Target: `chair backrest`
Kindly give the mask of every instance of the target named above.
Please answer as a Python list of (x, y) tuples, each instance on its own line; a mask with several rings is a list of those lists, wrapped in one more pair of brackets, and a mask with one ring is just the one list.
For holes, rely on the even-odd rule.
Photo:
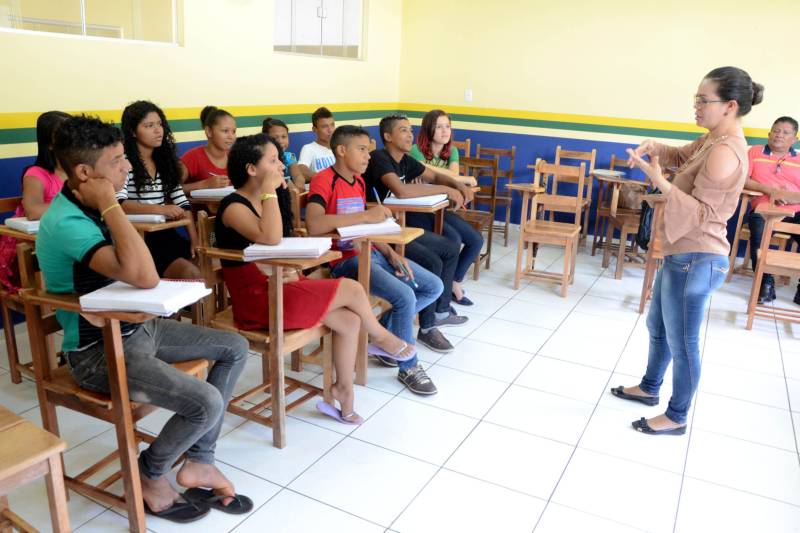
[(630, 169), (629, 164), (630, 159), (625, 159), (619, 158), (614, 154), (612, 154), (609, 167), (609, 170), (614, 170), (627, 171)]
[[(590, 178), (587, 179), (587, 176), (591, 176), (595, 168), (596, 154), (597, 150), (593, 148), (590, 152), (582, 151), (562, 150), (561, 146), (557, 146), (554, 165), (564, 166), (562, 160), (567, 159), (581, 161), (588, 163), (588, 174), (584, 176), (583, 183), (588, 186), (585, 194), (587, 199), (591, 200), (592, 190), (592, 183)], [(559, 182), (577, 183), (577, 179), (571, 175), (569, 176), (558, 174), (553, 176), (553, 185), (552, 194), (558, 194), (557, 189)]]
[[(510, 149), (506, 149), (483, 147), (478, 143), (476, 150), (476, 158), (495, 158), (498, 162), (498, 176), (507, 179), (508, 184), (512, 184), (516, 153), (516, 147), (512, 146)], [(508, 158), (508, 165), (504, 165), (504, 158)]]
[(0, 213), (4, 213), (11, 212), (15, 211), (22, 201), (22, 197), (10, 197), (6, 198), (0, 198)]
[(376, 139), (370, 137), (369, 142), (369, 151), (371, 152), (377, 149), (377, 143)]
[(488, 183), (478, 183), (479, 190), (477, 194), (488, 195), (492, 206), (491, 211), (494, 212), (494, 207), (497, 197), (497, 178), (499, 174), (497, 159), (465, 157), (459, 159), (460, 171), (461, 175), (466, 176), (473, 176), (477, 181), (478, 176), (488, 176), (491, 178)]
[(293, 222), (292, 220), (293, 231), (296, 236), (307, 236), (307, 232), (304, 221), (302, 217), (303, 210), (306, 208), (308, 201), (308, 191), (299, 191), (296, 187), (290, 186), (289, 190), (291, 201), (292, 212)]
[(472, 139), (468, 138), (463, 141), (457, 141), (453, 140), (451, 145), (459, 150), (459, 157), (471, 157), (471, 140)]
[(543, 181), (547, 181), (550, 177), (562, 179), (577, 184), (577, 196), (557, 195), (534, 195), (532, 199), (532, 207), (534, 214), (540, 204), (545, 211), (569, 212), (575, 214), (575, 224), (580, 225), (584, 186), (586, 178), (586, 163), (581, 163), (579, 167), (555, 164), (551, 164), (542, 159), (537, 159), (534, 177), (534, 185), (541, 186)]
[(212, 293), (204, 299), (202, 307), (202, 321), (204, 325), (208, 325), (218, 312), (222, 311), (227, 305), (225, 286), (221, 266), (205, 253), (208, 249), (216, 247), (216, 240), (214, 232), (214, 224), (216, 216), (210, 216), (204, 211), (199, 211), (197, 219), (197, 228), (199, 245), (198, 254), (199, 266), (207, 288), (211, 289)]

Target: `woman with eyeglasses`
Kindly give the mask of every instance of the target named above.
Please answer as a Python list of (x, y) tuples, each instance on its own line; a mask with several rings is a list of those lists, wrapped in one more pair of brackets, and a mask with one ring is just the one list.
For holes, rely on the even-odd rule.
[[(769, 133), (767, 145), (752, 146), (748, 152), (749, 162), (749, 177), (745, 188), (764, 193), (764, 196), (754, 198), (751, 202), (751, 210), (748, 221), (750, 232), (750, 253), (753, 270), (756, 268), (757, 252), (761, 245), (765, 222), (763, 215), (753, 212), (758, 205), (772, 200), (782, 208), (794, 212), (794, 217), (787, 217), (784, 221), (800, 225), (800, 156), (792, 146), (798, 139), (798, 122), (791, 117), (783, 116), (775, 120)], [(758, 300), (758, 304), (769, 303), (777, 298), (772, 274), (764, 274), (761, 285)], [(800, 281), (793, 301), (800, 306)], [(792, 235), (793, 239), (800, 245), (800, 236)]]
[[(735, 67), (721, 67), (711, 71), (701, 80), (694, 102), (696, 124), (709, 131), (690, 144), (677, 148), (647, 140), (635, 149), (627, 150), (632, 164), (644, 171), (651, 182), (665, 197), (663, 225), (655, 229), (662, 237), (664, 260), (655, 280), (647, 323), (650, 339), (647, 369), (639, 385), (611, 389), (612, 395), (654, 407), (660, 403), (659, 392), (669, 364), (673, 363), (672, 395), (664, 413), (648, 419), (643, 417), (632, 423), (634, 430), (651, 435), (662, 434), (681, 435), (686, 433), (688, 412), (699, 381), (701, 365), (699, 346), (699, 332), (710, 296), (724, 282), (728, 269), (727, 221), (736, 210), (748, 171), (747, 146), (740, 119), (762, 100), (764, 87), (752, 81), (747, 72)], [(672, 183), (664, 177), (663, 168), (677, 166)]]

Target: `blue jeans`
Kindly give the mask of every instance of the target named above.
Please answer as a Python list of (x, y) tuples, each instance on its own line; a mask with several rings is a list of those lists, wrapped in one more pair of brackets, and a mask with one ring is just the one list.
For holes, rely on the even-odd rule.
[[(248, 342), (238, 334), (165, 319), (154, 319), (144, 323), (128, 336), (122, 339), (130, 400), (154, 405), (174, 412), (157, 437), (139, 456), (140, 473), (148, 478), (156, 479), (167, 473), (184, 452), (190, 460), (211, 465), (225, 410), (248, 356)], [(83, 388), (109, 394), (108, 372), (102, 341), (84, 350), (68, 352), (67, 361), (76, 382)], [(174, 368), (170, 364), (195, 358), (214, 361), (205, 382)]]
[(699, 334), (706, 308), (711, 294), (723, 284), (729, 267), (728, 256), (708, 253), (687, 253), (667, 256), (655, 280), (651, 305), (647, 319), (650, 340), (647, 370), (640, 384), (641, 391), (657, 397), (669, 363), (673, 362), (673, 392), (665, 415), (675, 423), (685, 424), (692, 399), (699, 383), (701, 364), (699, 346)]
[[(418, 288), (414, 288), (408, 283), (395, 275), (395, 269), (380, 252), (373, 250), (371, 259), (370, 282), (370, 293), (386, 300), (392, 305), (392, 309), (385, 315), (383, 323), (386, 328), (399, 338), (410, 344), (415, 343), (413, 328), (414, 315), (434, 302), (441, 295), (443, 288), (442, 281), (436, 276), (413, 262), (409, 261)], [(331, 272), (334, 277), (346, 277), (357, 280), (358, 272), (358, 257), (354, 256), (333, 266)], [(398, 363), (400, 370), (406, 370), (417, 365), (416, 356), (410, 360)]]
[[(483, 245), (483, 235), (465, 220), (456, 214), (448, 211), (445, 215), (442, 235), (451, 241), (456, 243), (460, 251), (454, 275), (454, 282), (462, 282), (469, 268), (480, 253)], [(415, 222), (419, 223), (419, 227), (431, 232), (434, 230), (434, 215), (416, 217)]]

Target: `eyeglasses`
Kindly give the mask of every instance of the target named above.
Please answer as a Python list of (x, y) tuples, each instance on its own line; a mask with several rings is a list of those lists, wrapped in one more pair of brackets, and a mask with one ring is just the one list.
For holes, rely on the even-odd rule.
[(724, 103), (728, 101), (724, 100), (708, 100), (701, 96), (695, 94), (694, 99), (694, 105), (700, 107), (702, 107), (710, 103)]

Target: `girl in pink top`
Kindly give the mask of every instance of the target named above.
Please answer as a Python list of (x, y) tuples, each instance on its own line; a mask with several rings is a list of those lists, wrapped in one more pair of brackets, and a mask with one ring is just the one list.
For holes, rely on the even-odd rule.
[[(53, 199), (60, 191), (63, 185), (65, 176), (54, 156), (52, 150), (53, 137), (56, 130), (71, 115), (58, 111), (50, 111), (38, 116), (36, 130), (38, 151), (34, 163), (23, 171), (22, 184), (22, 201), (14, 213), (13, 217), (26, 217), (30, 220), (39, 220)], [(0, 238), (0, 285), (9, 290), (15, 291), (20, 287), (19, 274), (16, 262), (16, 249), (17, 241), (13, 237), (4, 236)]]

